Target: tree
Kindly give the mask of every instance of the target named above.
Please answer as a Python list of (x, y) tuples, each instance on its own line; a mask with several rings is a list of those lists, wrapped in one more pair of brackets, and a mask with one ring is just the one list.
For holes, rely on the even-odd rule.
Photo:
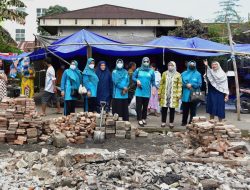
[(3, 28), (0, 25), (0, 52), (6, 53), (11, 52), (16, 53), (20, 53), (21, 51), (17, 48), (16, 47), (17, 44), (16, 43), (11, 37), (9, 33)]
[(183, 24), (182, 26), (177, 28), (174, 30), (168, 32), (168, 35), (173, 36), (188, 38), (194, 37), (198, 37), (207, 38), (207, 30), (199, 20), (194, 20), (190, 18), (188, 18), (183, 20)]
[(225, 22), (226, 22), (226, 18), (230, 21), (228, 22), (239, 23), (243, 21), (244, 20), (240, 17), (239, 13), (238, 8), (239, 7), (241, 6), (237, 3), (241, 0), (223, 0), (219, 2), (219, 4), (221, 8), (221, 10), (217, 12), (217, 16), (215, 20), (215, 22), (220, 22), (218, 23)]
[[(69, 10), (65, 7), (58, 5), (54, 5), (56, 6), (51, 6), (47, 9), (45, 15), (43, 16), (47, 16), (57, 14), (63, 13), (68, 11)], [(39, 34), (42, 35), (50, 35), (49, 33), (40, 26), (38, 26), (38, 30)], [(38, 25), (39, 25), (39, 19), (38, 21)]]
[(14, 21), (21, 24), (25, 24), (25, 17), (28, 15), (21, 9), (26, 7), (26, 5), (20, 0), (1, 0), (0, 3), (0, 22), (5, 20), (9, 20)]

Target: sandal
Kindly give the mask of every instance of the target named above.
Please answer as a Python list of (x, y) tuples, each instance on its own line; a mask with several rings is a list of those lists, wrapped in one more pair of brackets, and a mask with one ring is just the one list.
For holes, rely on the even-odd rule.
[(44, 113), (41, 113), (40, 116), (43, 117), (48, 116)]

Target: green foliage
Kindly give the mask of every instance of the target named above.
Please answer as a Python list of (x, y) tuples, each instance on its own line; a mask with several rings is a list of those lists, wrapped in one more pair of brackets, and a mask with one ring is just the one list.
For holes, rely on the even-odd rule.
[(20, 50), (17, 48), (16, 47), (17, 44), (16, 43), (11, 37), (9, 33), (3, 28), (0, 25), (0, 52), (6, 53), (11, 52), (16, 53), (20, 53)]
[(3, 53), (10, 53), (8, 52), (17, 53), (21, 53), (21, 50), (20, 50), (16, 47), (10, 44), (7, 44), (4, 40), (2, 36), (0, 36), (0, 52)]
[(9, 20), (14, 21), (20, 24), (25, 24), (25, 17), (28, 15), (21, 9), (26, 7), (24, 3), (20, 0), (1, 0), (0, 3), (0, 21)]
[[(54, 5), (56, 6), (50, 6), (47, 10), (44, 16), (47, 16), (57, 14), (63, 13), (68, 11), (69, 10), (65, 7), (58, 5)], [(50, 35), (49, 33), (40, 26), (38, 26), (38, 30), (39, 34), (42, 35)], [(38, 25), (39, 25), (39, 19), (38, 21)]]
[(208, 36), (209, 40), (215, 41), (215, 42), (228, 44), (227, 29), (225, 24), (221, 25), (223, 24), (210, 24), (208, 27)]
[(221, 10), (217, 12), (217, 16), (215, 20), (215, 22), (220, 23), (226, 22), (226, 20), (227, 18), (229, 22), (234, 23), (238, 23), (243, 22), (243, 20), (240, 16), (239, 14), (238, 7), (240, 7), (239, 2), (241, 0), (221, 0), (219, 4), (221, 8)]
[(194, 20), (190, 18), (188, 18), (183, 20), (183, 24), (182, 27), (179, 27), (174, 30), (170, 31), (169, 31), (168, 35), (172, 36), (183, 37), (187, 38), (196, 37), (207, 38), (207, 30), (199, 20)]
[(47, 10), (45, 16), (56, 14), (67, 12), (69, 10), (67, 8), (59, 5), (54, 5), (56, 6), (50, 6)]

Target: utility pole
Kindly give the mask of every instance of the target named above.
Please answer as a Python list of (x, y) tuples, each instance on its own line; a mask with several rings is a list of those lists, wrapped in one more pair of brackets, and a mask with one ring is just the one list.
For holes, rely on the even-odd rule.
[(233, 41), (232, 34), (229, 21), (227, 17), (226, 18), (227, 25), (228, 31), (229, 39), (231, 51), (231, 57), (233, 64), (234, 71), (235, 77), (236, 93), (237, 109), (237, 118), (239, 122), (240, 120), (240, 101), (239, 84), (238, 77), (237, 66), (235, 56), (235, 51)]

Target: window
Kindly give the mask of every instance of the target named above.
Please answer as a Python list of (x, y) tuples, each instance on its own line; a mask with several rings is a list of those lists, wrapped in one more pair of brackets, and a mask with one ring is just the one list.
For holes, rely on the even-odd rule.
[(75, 25), (79, 24), (78, 23), (78, 20), (76, 18), (75, 20)]
[(143, 24), (143, 19), (141, 19), (141, 24)]
[(61, 24), (61, 19), (59, 19), (59, 24)]
[(160, 19), (158, 19), (158, 25), (160, 25)]
[(127, 24), (127, 19), (124, 19), (124, 24)]
[(179, 24), (178, 23), (177, 19), (176, 21), (175, 19), (175, 25)]
[(92, 19), (91, 22), (92, 26), (94, 23), (94, 19)]
[(25, 29), (16, 29), (16, 41), (18, 42), (25, 41)]
[(43, 8), (37, 8), (37, 17), (40, 17), (45, 15), (47, 9)]
[(108, 19), (108, 24), (110, 24), (110, 19)]

